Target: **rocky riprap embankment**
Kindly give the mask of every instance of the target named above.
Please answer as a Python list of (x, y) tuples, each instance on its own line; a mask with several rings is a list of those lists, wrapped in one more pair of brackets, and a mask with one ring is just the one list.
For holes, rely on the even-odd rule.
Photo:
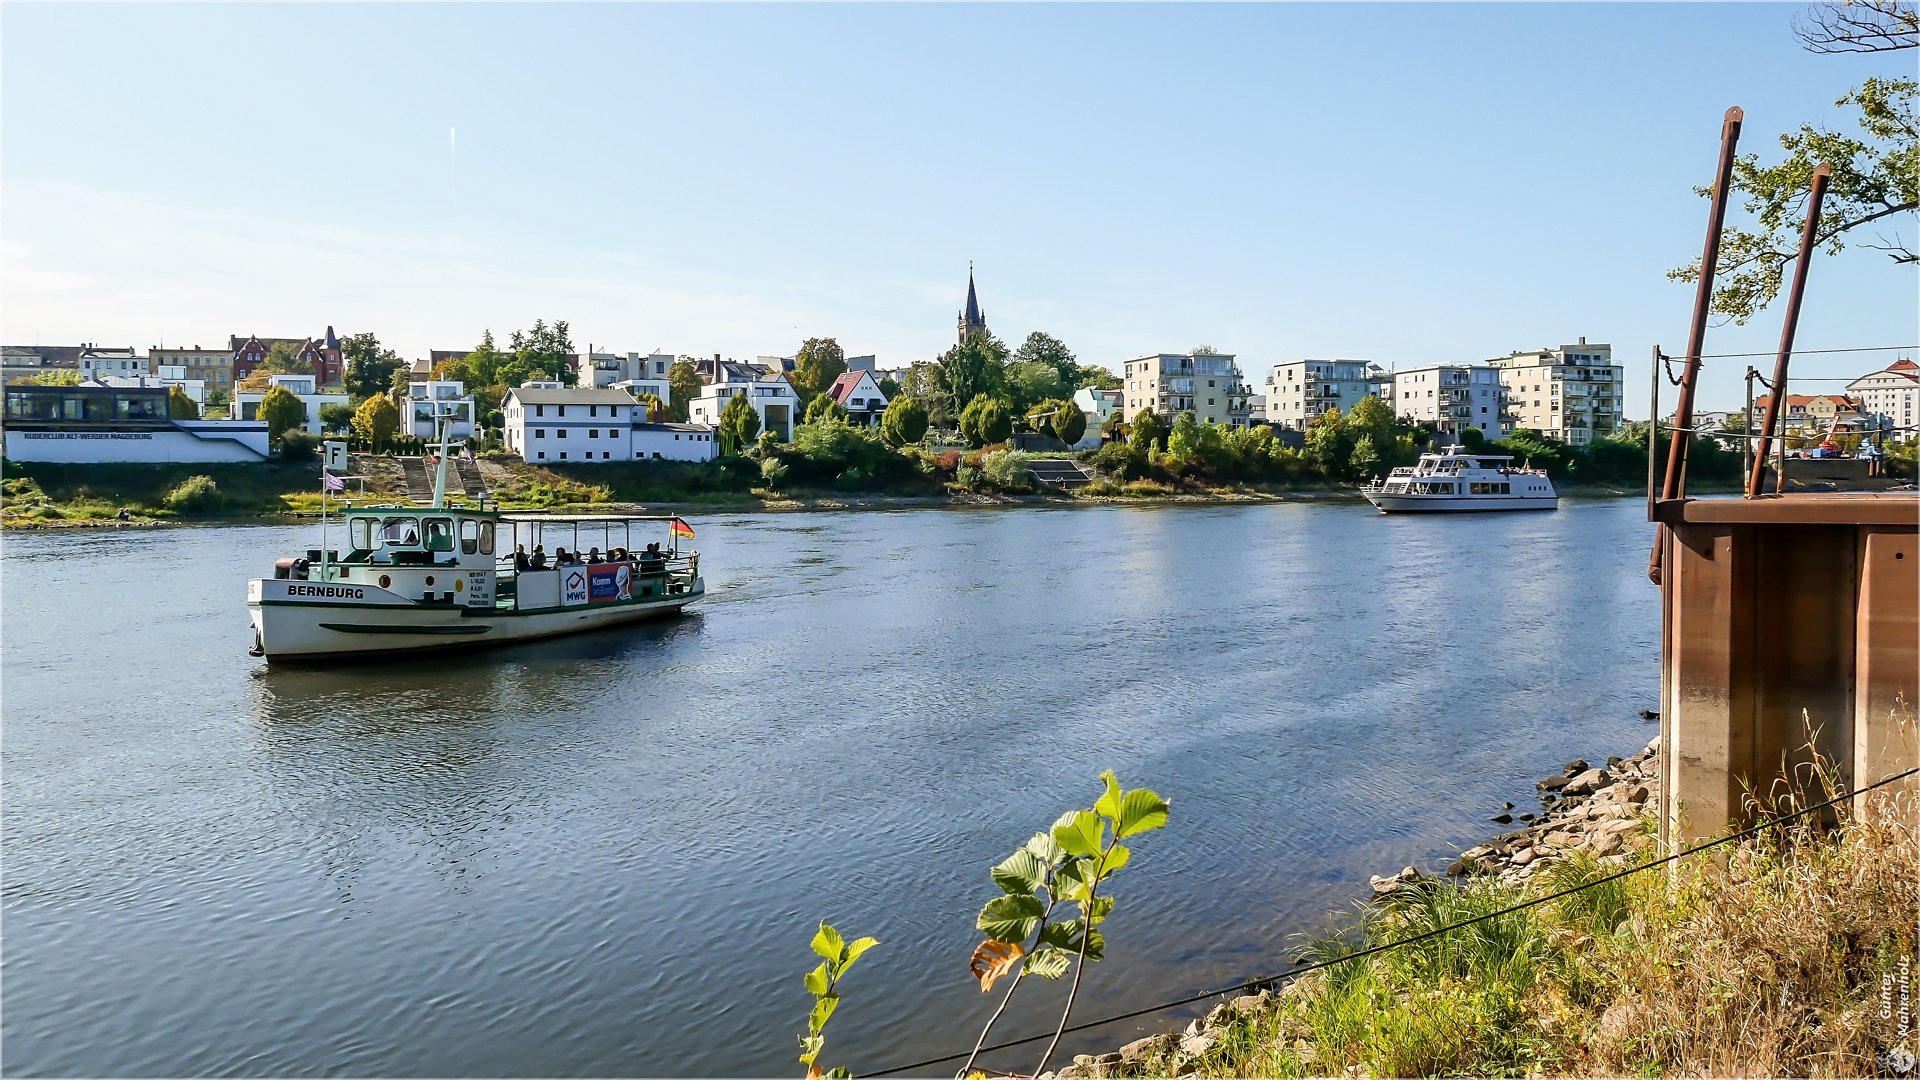
[[(1587, 852), (1604, 864), (1623, 867), (1628, 863), (1627, 840), (1636, 830), (1653, 824), (1659, 803), (1656, 737), (1634, 758), (1610, 757), (1604, 766), (1591, 767), (1583, 759), (1567, 763), (1560, 776), (1543, 779), (1536, 786), (1544, 809), (1530, 824), (1465, 851), (1446, 871), (1452, 876), (1494, 875), (1505, 885), (1520, 885), (1578, 852)], [(1191, 1021), (1182, 1032), (1147, 1036), (1106, 1055), (1076, 1055), (1072, 1064), (1042, 1077), (1056, 1076), (1061, 1080), (1107, 1076), (1111, 1070), (1126, 1074), (1152, 1057), (1171, 1052), (1176, 1061), (1190, 1061), (1211, 1048), (1224, 1021), (1235, 1014), (1258, 1012), (1296, 989), (1293, 982), (1279, 989), (1241, 996), (1216, 1006), (1206, 1017)], [(1379, 899), (1399, 889), (1416, 887), (1427, 878), (1410, 865), (1395, 875), (1370, 878), (1373, 895)], [(1494, 818), (1504, 824), (1514, 820), (1509, 812)]]

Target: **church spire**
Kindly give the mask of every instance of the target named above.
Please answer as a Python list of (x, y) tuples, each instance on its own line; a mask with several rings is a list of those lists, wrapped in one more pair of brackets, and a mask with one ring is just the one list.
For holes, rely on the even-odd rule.
[(987, 328), (977, 297), (973, 272), (973, 263), (969, 263), (969, 282), (965, 307), (958, 318), (958, 335), (959, 343), (964, 344), (969, 334), (975, 332), (985, 332)]

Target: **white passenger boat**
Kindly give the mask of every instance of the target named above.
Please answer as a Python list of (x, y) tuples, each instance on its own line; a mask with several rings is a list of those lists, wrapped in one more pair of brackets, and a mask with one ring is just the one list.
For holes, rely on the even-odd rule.
[(1468, 452), (1461, 446), (1450, 446), (1440, 453), (1423, 454), (1415, 466), (1395, 468), (1384, 481), (1376, 480), (1362, 491), (1368, 500), (1384, 513), (1557, 510), (1558, 496), (1544, 470), (1512, 466), (1513, 457)]
[(445, 442), (432, 506), (353, 506), (344, 512), (345, 551), (331, 549), (325, 524), (321, 547), (277, 562), (273, 576), (249, 581), (247, 602), (254, 633), (251, 653), (275, 661), (312, 661), (488, 646), (594, 630), (677, 612), (705, 594), (697, 551), (680, 552), (678, 540), (695, 535), (682, 519), (670, 516), (515, 513), (445, 505)]

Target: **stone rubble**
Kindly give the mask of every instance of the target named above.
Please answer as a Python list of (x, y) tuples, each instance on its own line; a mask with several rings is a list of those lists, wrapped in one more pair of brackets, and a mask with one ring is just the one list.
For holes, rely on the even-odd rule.
[[(1604, 767), (1592, 768), (1583, 759), (1567, 763), (1561, 776), (1541, 780), (1536, 786), (1542, 794), (1543, 811), (1530, 826), (1505, 833), (1466, 851), (1446, 871), (1452, 876), (1496, 875), (1503, 884), (1521, 884), (1577, 852), (1586, 851), (1608, 865), (1626, 866), (1625, 835), (1643, 825), (1652, 826), (1658, 803), (1657, 755), (1660, 741), (1657, 737), (1632, 758), (1609, 757)], [(1069, 1065), (1042, 1077), (1069, 1080), (1102, 1077), (1114, 1066), (1139, 1066), (1155, 1053), (1173, 1050), (1168, 1066), (1177, 1072), (1214, 1045), (1220, 1029), (1233, 1014), (1260, 1010), (1295, 991), (1297, 984), (1289, 983), (1276, 990), (1263, 990), (1222, 1003), (1177, 1034), (1165, 1033), (1138, 1039), (1104, 1055), (1077, 1055)], [(1429, 881), (1416, 866), (1406, 866), (1394, 875), (1370, 877), (1369, 884), (1375, 899)], [(1363, 1070), (1347, 1069), (1347, 1077), (1366, 1077)]]

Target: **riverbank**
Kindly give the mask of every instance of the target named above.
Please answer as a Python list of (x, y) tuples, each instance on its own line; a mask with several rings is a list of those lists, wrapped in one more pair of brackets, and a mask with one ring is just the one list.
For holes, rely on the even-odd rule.
[[(1832, 830), (1801, 824), (1740, 843), (1722, 859), (1701, 858), (1594, 886), (1599, 879), (1655, 860), (1658, 739), (1639, 754), (1594, 768), (1579, 760), (1539, 784), (1543, 809), (1518, 815), (1526, 824), (1466, 851), (1437, 879), (1412, 866), (1369, 881), (1373, 897), (1354, 920), (1298, 952), (1301, 962), (1327, 961), (1482, 916), (1494, 916), (1467, 928), (1317, 970), (1278, 988), (1228, 1000), (1181, 1030), (1138, 1039), (1105, 1056), (1080, 1055), (1060, 1078), (1123, 1077), (1348, 1076), (1891, 1075), (1891, 1055), (1915, 1050), (1911, 1031), (1881, 1009), (1883, 980), (1909, 978), (1920, 897), (1911, 871), (1916, 859), (1911, 789), (1876, 792), (1868, 816)], [(1593, 887), (1524, 910), (1495, 915), (1529, 900), (1585, 885)]]

